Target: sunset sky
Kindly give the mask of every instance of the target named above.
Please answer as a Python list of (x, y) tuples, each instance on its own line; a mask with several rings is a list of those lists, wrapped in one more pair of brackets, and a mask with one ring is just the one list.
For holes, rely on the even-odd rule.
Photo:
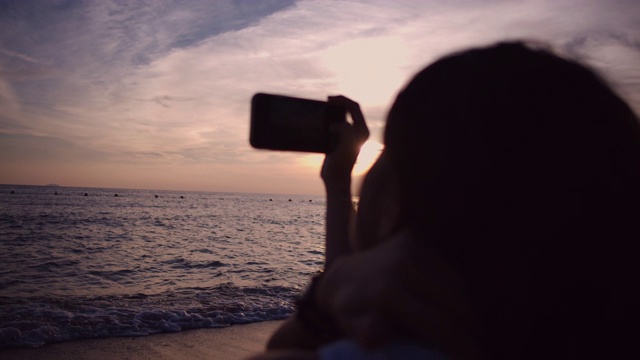
[(385, 116), (397, 92), (416, 71), (448, 52), (502, 40), (523, 38), (546, 41), (564, 53), (584, 61), (603, 73), (636, 110), (640, 113), (640, 0), (587, 0), (345, 1), (215, 0), (137, 1), (115, 0), (71, 1), (0, 1), (0, 184), (22, 184), (189, 190), (306, 194), (321, 194), (323, 190), (318, 174), (322, 156), (254, 150), (248, 145), (250, 96), (259, 91), (322, 99), (331, 94), (343, 94), (360, 102), (372, 131), (372, 140), (381, 141)]

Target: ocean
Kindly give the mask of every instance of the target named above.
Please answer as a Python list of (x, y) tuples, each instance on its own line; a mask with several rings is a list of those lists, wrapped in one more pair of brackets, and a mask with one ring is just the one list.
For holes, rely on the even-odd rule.
[(310, 277), (322, 269), (324, 255), (324, 220), (325, 202), (322, 196), (252, 194), (0, 185), (0, 347), (36, 347), (49, 343), (85, 338), (124, 336), (138, 336), (200, 328), (213, 328), (260, 321), (287, 318), (293, 311), (293, 299), (300, 293)]

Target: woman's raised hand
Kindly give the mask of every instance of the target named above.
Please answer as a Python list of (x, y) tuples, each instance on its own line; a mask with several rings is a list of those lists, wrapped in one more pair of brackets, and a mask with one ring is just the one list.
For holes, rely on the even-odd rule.
[(359, 153), (362, 146), (369, 136), (369, 131), (362, 112), (358, 103), (344, 96), (328, 96), (328, 103), (343, 106), (352, 118), (353, 123), (338, 123), (333, 125), (330, 130), (339, 134), (339, 143), (336, 149), (327, 155), (322, 168), (321, 175), (328, 189), (335, 186), (340, 187), (346, 185), (350, 186), (350, 175)]

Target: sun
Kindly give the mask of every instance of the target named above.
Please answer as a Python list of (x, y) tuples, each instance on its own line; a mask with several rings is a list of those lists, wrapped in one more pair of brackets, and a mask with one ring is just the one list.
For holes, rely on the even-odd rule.
[(384, 147), (382, 144), (377, 141), (373, 140), (367, 140), (363, 145), (361, 149), (358, 157), (355, 164), (352, 174), (357, 176), (362, 175), (369, 171), (369, 170), (378, 158), (380, 154)]

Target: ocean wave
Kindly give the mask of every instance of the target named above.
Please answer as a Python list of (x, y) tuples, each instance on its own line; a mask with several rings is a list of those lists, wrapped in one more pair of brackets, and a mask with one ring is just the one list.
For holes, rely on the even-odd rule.
[(108, 336), (136, 336), (196, 328), (226, 326), (241, 323), (284, 318), (292, 312), (291, 300), (313, 274), (321, 269), (324, 259), (324, 198), (287, 195), (233, 194), (112, 189), (56, 188), (0, 185), (0, 296), (0, 347), (35, 346), (58, 341)]
[(176, 332), (189, 329), (226, 327), (231, 325), (287, 318), (293, 311), (293, 298), (298, 295), (299, 289), (278, 286), (240, 287), (232, 284), (225, 284), (210, 288), (188, 288), (151, 295), (141, 293), (117, 296), (74, 297), (70, 296), (49, 296), (14, 299), (0, 296), (0, 348), (9, 347), (37, 347), (49, 343), (79, 339), (122, 336), (142, 336), (166, 332)]

